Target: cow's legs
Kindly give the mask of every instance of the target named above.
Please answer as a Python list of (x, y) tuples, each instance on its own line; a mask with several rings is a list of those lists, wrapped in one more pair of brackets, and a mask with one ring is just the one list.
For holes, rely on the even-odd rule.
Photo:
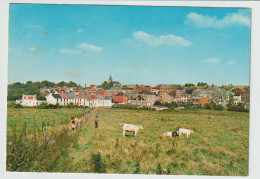
[(136, 137), (137, 131), (133, 132), (135, 133), (135, 137)]
[(189, 135), (187, 132), (187, 139)]
[(182, 135), (180, 131), (179, 133), (179, 137)]
[(125, 136), (125, 130), (123, 130), (123, 136)]

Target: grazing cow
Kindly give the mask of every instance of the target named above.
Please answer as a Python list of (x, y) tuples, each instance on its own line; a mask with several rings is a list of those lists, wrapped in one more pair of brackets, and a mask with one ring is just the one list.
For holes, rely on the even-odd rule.
[(138, 125), (128, 124), (120, 123), (118, 124), (123, 125), (123, 136), (125, 136), (125, 131), (134, 132), (134, 133), (136, 137), (137, 132), (142, 129), (144, 129), (142, 125)]
[(163, 135), (165, 137), (172, 137), (170, 138), (174, 137), (179, 136), (178, 133), (179, 132), (174, 131), (176, 132), (172, 132), (166, 131), (168, 132), (164, 132)]
[(195, 132), (191, 129), (187, 129), (179, 128), (178, 132), (179, 136), (179, 137), (183, 134), (181, 133), (187, 134), (187, 139), (188, 137), (191, 133), (193, 133)]
[(213, 115), (211, 115), (207, 118), (209, 119), (213, 119)]
[(180, 136), (179, 135), (177, 131), (176, 131), (174, 132), (172, 132), (172, 137)]
[(171, 137), (172, 139), (172, 132), (166, 131), (168, 132), (164, 132), (163, 135), (165, 137)]

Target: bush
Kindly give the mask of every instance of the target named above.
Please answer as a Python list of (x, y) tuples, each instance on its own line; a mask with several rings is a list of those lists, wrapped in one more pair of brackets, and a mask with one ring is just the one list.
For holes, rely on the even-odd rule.
[(106, 169), (105, 165), (101, 160), (101, 154), (99, 153), (97, 154), (92, 154), (92, 159), (94, 166), (94, 172), (97, 173), (106, 173)]
[(14, 108), (22, 108), (24, 107), (20, 104), (16, 104), (15, 103)]
[(47, 109), (48, 104), (46, 103), (42, 103), (36, 108), (43, 109)]
[(68, 108), (74, 108), (74, 107), (73, 103), (71, 103), (65, 106)]
[(230, 111), (245, 112), (249, 112), (249, 109), (245, 108), (243, 103), (238, 103), (238, 105), (236, 105), (231, 103), (227, 105), (227, 110)]
[(162, 168), (160, 162), (157, 166), (156, 170), (156, 174), (160, 175), (161, 173), (162, 175)]
[(222, 110), (220, 111), (224, 110), (224, 106), (220, 105), (217, 105), (213, 108), (216, 110)]

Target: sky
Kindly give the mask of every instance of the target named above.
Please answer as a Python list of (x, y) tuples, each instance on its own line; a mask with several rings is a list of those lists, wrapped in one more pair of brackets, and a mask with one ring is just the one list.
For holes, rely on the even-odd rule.
[(148, 85), (165, 84), (179, 84), (204, 82), (217, 85), (228, 84), (250, 85), (250, 43), (251, 10), (244, 8), (215, 8), (130, 6), (73, 5), (10, 4), (9, 27), (8, 83), (47, 80), (56, 82), (63, 81), (73, 81), (82, 85), (101, 84), (111, 75), (115, 81), (119, 81), (123, 84), (144, 84)]

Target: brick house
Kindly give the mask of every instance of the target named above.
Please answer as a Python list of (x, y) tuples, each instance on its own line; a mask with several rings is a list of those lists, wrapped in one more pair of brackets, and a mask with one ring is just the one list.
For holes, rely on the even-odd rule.
[(113, 103), (117, 102), (121, 104), (128, 104), (128, 96), (121, 92), (117, 93), (113, 98)]
[(207, 103), (209, 102), (209, 98), (207, 97), (193, 97), (188, 100), (190, 104), (192, 104), (196, 106), (197, 105), (199, 105), (203, 106)]

